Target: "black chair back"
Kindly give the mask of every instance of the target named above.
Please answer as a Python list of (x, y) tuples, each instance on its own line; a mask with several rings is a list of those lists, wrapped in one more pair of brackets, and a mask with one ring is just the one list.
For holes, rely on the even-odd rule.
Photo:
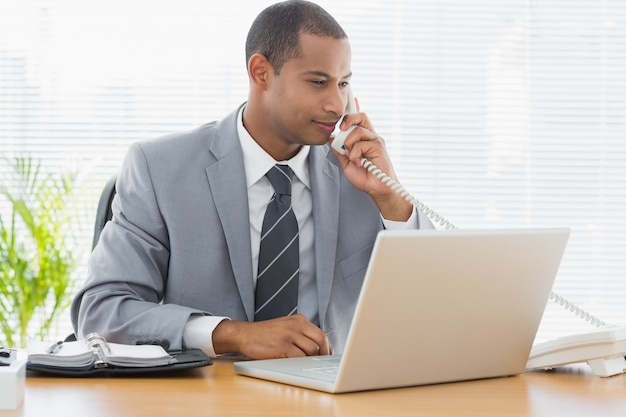
[(101, 233), (105, 225), (112, 217), (112, 213), (111, 204), (116, 193), (115, 185), (117, 176), (112, 176), (107, 182), (103, 188), (97, 209), (94, 228), (94, 233), (93, 237), (92, 250), (96, 245), (99, 239)]

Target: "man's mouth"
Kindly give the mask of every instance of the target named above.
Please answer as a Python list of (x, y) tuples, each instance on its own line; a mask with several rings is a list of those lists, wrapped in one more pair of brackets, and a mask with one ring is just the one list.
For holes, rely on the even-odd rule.
[(325, 122), (315, 121), (314, 123), (322, 130), (329, 135), (332, 134), (335, 129), (335, 126), (337, 121), (331, 122)]

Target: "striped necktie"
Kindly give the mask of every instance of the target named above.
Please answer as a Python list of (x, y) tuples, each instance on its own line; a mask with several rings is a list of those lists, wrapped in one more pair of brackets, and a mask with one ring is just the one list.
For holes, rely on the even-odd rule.
[(275, 165), (266, 175), (275, 191), (267, 208), (263, 222), (261, 234), (257, 281), (255, 296), (255, 322), (294, 314), (297, 309), (299, 265), (299, 234), (297, 221), (291, 205), (291, 188), (293, 172), (287, 165)]

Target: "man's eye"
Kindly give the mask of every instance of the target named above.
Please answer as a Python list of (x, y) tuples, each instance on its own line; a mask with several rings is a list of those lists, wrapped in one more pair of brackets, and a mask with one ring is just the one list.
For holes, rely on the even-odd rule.
[(324, 85), (325, 81), (321, 80), (312, 80), (311, 82), (315, 85), (321, 86)]

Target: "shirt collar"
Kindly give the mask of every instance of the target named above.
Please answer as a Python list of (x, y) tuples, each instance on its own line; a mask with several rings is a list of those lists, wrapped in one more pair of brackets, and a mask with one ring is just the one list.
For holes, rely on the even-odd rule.
[(276, 161), (263, 149), (262, 149), (245, 128), (243, 124), (243, 111), (245, 106), (242, 107), (237, 118), (237, 129), (243, 152), (245, 170), (247, 186), (249, 188), (261, 179), (277, 163), (287, 164), (293, 171), (296, 176), (306, 187), (310, 189), (309, 173), (308, 168), (308, 155), (310, 150), (310, 146), (306, 145), (302, 147), (298, 153), (292, 158), (286, 161)]

